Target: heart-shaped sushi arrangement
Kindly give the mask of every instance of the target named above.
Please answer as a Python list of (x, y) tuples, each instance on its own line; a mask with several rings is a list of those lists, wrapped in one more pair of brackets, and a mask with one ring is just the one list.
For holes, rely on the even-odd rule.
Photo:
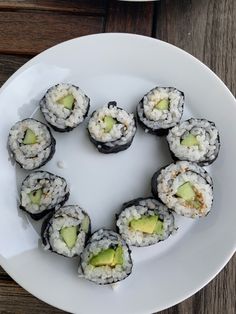
[[(67, 257), (79, 256), (79, 276), (87, 279), (98, 284), (111, 284), (123, 280), (131, 273), (133, 264), (131, 254), (130, 246), (142, 247), (153, 245), (168, 238), (176, 230), (174, 214), (192, 218), (204, 217), (210, 212), (213, 200), (213, 185), (211, 177), (203, 167), (210, 164), (217, 158), (220, 147), (219, 133), (214, 123), (205, 119), (191, 119), (181, 122), (184, 106), (184, 93), (172, 87), (157, 87), (146, 93), (137, 106), (137, 120), (145, 132), (159, 136), (165, 136), (174, 162), (156, 171), (151, 180), (152, 196), (145, 198), (138, 198), (124, 203), (116, 217), (116, 232), (112, 230), (100, 229), (91, 234), (91, 221), (88, 213), (78, 205), (65, 205), (70, 193), (66, 180), (60, 176), (44, 171), (38, 170), (30, 173), (22, 182), (20, 196), (20, 208), (29, 214), (33, 219), (38, 220), (46, 216), (41, 229), (42, 244), (45, 249)], [(106, 105), (95, 110), (90, 116), (87, 128), (89, 138), (99, 152), (107, 154), (120, 152), (127, 149), (131, 145), (137, 129), (135, 115), (117, 106), (116, 102), (112, 101)], [(46, 164), (54, 156), (56, 142), (48, 126), (43, 123), (31, 118), (17, 122), (10, 130), (8, 144), (12, 157), (24, 170), (35, 170)], [(83, 122), (88, 114), (90, 106), (90, 99), (79, 87), (69, 84), (57, 84), (49, 89), (39, 104), (42, 113), (46, 121), (57, 132), (69, 132)]]

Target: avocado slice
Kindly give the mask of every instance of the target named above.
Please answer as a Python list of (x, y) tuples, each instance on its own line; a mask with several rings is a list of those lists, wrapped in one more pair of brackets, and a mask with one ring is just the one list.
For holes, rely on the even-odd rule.
[(96, 267), (103, 266), (112, 266), (114, 259), (115, 254), (115, 250), (111, 248), (104, 250), (99, 253), (91, 258), (89, 262), (91, 265)]
[(161, 100), (155, 105), (155, 107), (153, 108), (160, 110), (168, 110), (169, 106), (169, 99), (165, 98)]
[(74, 103), (75, 99), (72, 94), (68, 94), (68, 95), (62, 98), (57, 101), (58, 103), (58, 104), (62, 105), (69, 110), (72, 110)]
[(154, 229), (154, 232), (153, 233), (157, 234), (161, 234), (163, 230), (163, 222), (159, 220), (158, 220)]
[(130, 221), (130, 226), (134, 231), (138, 231), (146, 233), (151, 234), (154, 232), (158, 219), (158, 217), (156, 216), (145, 216), (143, 217), (138, 219), (134, 219)]
[(31, 191), (29, 194), (29, 197), (32, 204), (40, 205), (41, 198), (43, 193), (42, 189), (38, 189), (38, 190)]
[(72, 227), (67, 227), (63, 228), (60, 230), (60, 234), (63, 240), (70, 249), (73, 248), (76, 242), (77, 238), (77, 226), (70, 226)]
[(28, 128), (25, 133), (23, 141), (24, 146), (25, 145), (29, 145), (36, 144), (37, 140), (37, 138), (35, 134), (32, 130)]
[(190, 133), (190, 134), (185, 137), (181, 142), (181, 145), (188, 147), (196, 146), (200, 144), (199, 143), (196, 137)]
[(82, 222), (81, 227), (81, 228), (86, 234), (88, 232), (89, 228), (89, 224), (90, 222), (88, 216), (85, 216), (85, 217)]
[(105, 127), (104, 131), (107, 133), (109, 133), (112, 129), (115, 124), (117, 124), (117, 120), (113, 118), (110, 116), (105, 116), (104, 119)]
[(181, 198), (184, 199), (184, 200), (189, 202), (190, 201), (194, 201), (195, 197), (196, 196), (194, 191), (190, 182), (185, 182), (185, 183), (178, 187), (176, 195)]
[(123, 265), (123, 248), (119, 245), (116, 249), (112, 265), (110, 266)]

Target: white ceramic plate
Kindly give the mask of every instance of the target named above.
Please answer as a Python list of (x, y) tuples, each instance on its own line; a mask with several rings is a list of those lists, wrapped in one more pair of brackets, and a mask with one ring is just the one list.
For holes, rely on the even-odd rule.
[[(1, 177), (0, 184), (1, 235), (0, 240), (1, 265), (16, 281), (32, 294), (52, 305), (73, 313), (131, 313), (140, 314), (158, 311), (178, 303), (196, 292), (211, 280), (222, 268), (234, 253), (236, 241), (235, 180), (236, 174), (235, 159), (236, 109), (234, 97), (216, 75), (194, 57), (175, 47), (160, 41), (136, 35), (122, 34), (100, 34), (72, 40), (51, 48), (34, 58), (15, 73), (2, 88), (0, 94), (1, 113), (0, 118), (1, 131), (0, 152)], [(39, 237), (40, 223), (33, 222), (17, 208), (17, 199), (19, 183), (28, 174), (10, 162), (6, 145), (9, 128), (18, 120), (31, 116), (42, 119), (37, 108), (38, 102), (48, 88), (59, 82), (70, 82), (80, 86), (91, 98), (92, 110), (112, 100), (116, 100), (120, 106), (134, 112), (137, 103), (145, 93), (156, 85), (175, 86), (186, 94), (185, 117), (203, 117), (214, 121), (220, 130), (222, 147), (218, 159), (209, 169), (214, 179), (214, 204), (211, 215), (195, 221), (177, 216), (178, 233), (162, 243), (146, 248), (137, 248), (133, 250), (134, 267), (133, 274), (113, 291), (110, 287), (97, 286), (91, 283), (77, 278), (77, 259), (70, 260), (42, 250)], [(93, 230), (100, 227), (112, 227), (115, 215), (123, 202), (137, 197), (150, 195), (150, 180), (153, 173), (160, 167), (171, 161), (165, 140), (145, 133), (139, 129), (132, 145), (128, 150), (114, 155), (99, 154), (87, 138), (86, 122), (69, 134), (54, 134), (57, 140), (56, 154), (52, 160), (43, 168), (66, 178), (71, 186), (71, 196), (68, 203), (79, 203), (91, 214)], [(64, 161), (66, 168), (58, 169), (57, 161)]]

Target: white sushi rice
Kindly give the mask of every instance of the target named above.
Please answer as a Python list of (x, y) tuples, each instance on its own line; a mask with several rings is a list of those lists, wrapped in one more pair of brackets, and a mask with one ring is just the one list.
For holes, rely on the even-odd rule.
[[(116, 224), (119, 229), (119, 232), (128, 245), (135, 246), (148, 246), (164, 240), (169, 237), (172, 232), (175, 231), (174, 218), (172, 214), (169, 211), (167, 207), (156, 200), (151, 198), (139, 200), (137, 204), (129, 206), (123, 210), (118, 217)], [(156, 215), (163, 223), (163, 228), (161, 233), (157, 234), (151, 234), (145, 233), (138, 231), (133, 230), (130, 226), (130, 222), (134, 219), (136, 220), (141, 218), (145, 215), (147, 217)]]
[(58, 168), (61, 169), (66, 169), (67, 167), (67, 165), (65, 161), (63, 160), (58, 160), (57, 163)]
[[(139, 103), (137, 111), (140, 119), (148, 128), (155, 129), (159, 128), (166, 129), (171, 127), (175, 125), (179, 122), (182, 116), (184, 99), (183, 93), (174, 88), (170, 87), (156, 87), (144, 96), (141, 102)], [(164, 99), (169, 99), (169, 108), (165, 110), (160, 110), (155, 107), (157, 103)]]
[[(213, 195), (212, 180), (206, 171), (202, 168), (196, 164), (185, 161), (179, 161), (181, 162), (174, 163), (163, 169), (157, 179), (157, 189), (159, 198), (166, 204), (166, 206), (174, 210), (177, 214), (193, 218), (204, 216), (208, 214), (211, 209), (213, 200)], [(181, 198), (177, 197), (176, 198), (177, 188), (184, 184), (186, 182), (190, 182), (193, 187), (200, 197), (201, 203), (200, 208), (196, 208), (192, 206)]]
[[(88, 129), (91, 135), (96, 141), (104, 143), (113, 142), (109, 144), (113, 145), (120, 143), (122, 145), (130, 141), (133, 137), (136, 131), (134, 116), (132, 113), (129, 113), (124, 110), (119, 108), (115, 105), (109, 105), (108, 105), (96, 110), (92, 115), (89, 121), (88, 125)], [(116, 119), (118, 123), (114, 124), (110, 132), (105, 132), (106, 126), (104, 120), (105, 116), (110, 116), (115, 119)]]
[[(45, 250), (51, 249), (59, 254), (69, 257), (73, 257), (81, 254), (84, 248), (87, 234), (89, 229), (90, 220), (88, 216), (79, 206), (75, 205), (70, 205), (62, 207), (57, 211), (55, 213), (49, 222), (50, 226), (49, 225), (48, 232), (49, 236), (47, 245), (43, 245)], [(78, 226), (78, 235), (75, 244), (71, 249), (67, 246), (60, 233), (60, 229), (67, 227), (72, 227), (73, 226)], [(84, 226), (82, 225), (84, 221)]]
[(120, 285), (120, 283), (112, 283), (114, 284), (110, 284), (111, 289), (114, 291), (118, 290), (118, 289)]
[[(130, 256), (130, 252), (128, 247), (122, 238), (116, 233), (112, 231), (100, 229), (93, 234), (83, 252), (81, 256), (81, 264), (78, 271), (79, 272), (79, 276), (94, 282), (98, 284), (111, 284), (119, 281), (124, 279), (131, 273), (132, 269), (132, 261)], [(117, 265), (113, 267), (108, 266), (104, 266), (96, 267), (89, 264), (90, 259), (94, 256), (98, 254), (102, 251), (107, 249), (111, 247), (117, 247), (118, 245), (122, 246), (123, 252), (123, 258), (124, 262), (123, 265)]]
[[(44, 115), (45, 119), (53, 126), (62, 130), (68, 127), (73, 128), (75, 127), (83, 121), (88, 110), (90, 100), (80, 88), (73, 85), (63, 83), (65, 84), (59, 84), (54, 86), (49, 89), (43, 98), (40, 102), (41, 111)], [(58, 101), (67, 95), (71, 95), (75, 98), (74, 104), (72, 110), (66, 108), (58, 103)]]
[[(65, 197), (69, 192), (69, 189), (67, 185), (66, 180), (61, 177), (55, 175), (45, 171), (37, 171), (30, 174), (23, 182), (21, 187), (21, 191), (20, 204), (27, 212), (34, 214), (40, 213), (51, 208), (56, 210), (60, 207), (60, 203), (64, 201)], [(29, 196), (32, 191), (36, 191), (40, 189), (42, 190), (42, 194), (39, 205), (32, 203)]]
[[(31, 170), (39, 167), (43, 162), (49, 158), (52, 149), (54, 149), (52, 146), (52, 136), (49, 131), (47, 127), (42, 123), (36, 120), (32, 119), (26, 119), (16, 123), (10, 130), (9, 135), (8, 141), (9, 147), (12, 153), (14, 158), (23, 168), (27, 170)], [(25, 133), (27, 129), (31, 130), (35, 133), (37, 140), (36, 144), (26, 145), (23, 144)]]
[[(217, 129), (213, 123), (205, 119), (196, 119), (192, 118), (192, 119), (185, 121), (171, 129), (168, 134), (167, 139), (170, 149), (177, 158), (181, 160), (188, 160), (193, 162), (208, 163), (216, 158), (218, 154), (220, 146), (219, 139), (219, 133)], [(188, 147), (181, 145), (181, 141), (190, 134), (190, 133), (197, 138), (198, 144), (190, 147)]]

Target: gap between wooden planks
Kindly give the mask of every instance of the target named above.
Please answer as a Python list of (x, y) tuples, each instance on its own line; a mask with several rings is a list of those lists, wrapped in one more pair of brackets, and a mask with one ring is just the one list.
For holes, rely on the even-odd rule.
[(138, 3), (120, 2), (116, 0), (106, 1), (98, 1), (98, 4), (94, 5), (94, 10), (91, 4), (86, 6), (86, 1), (79, 2), (73, 1), (68, 1), (68, 7), (65, 1), (33, 1), (13, 1), (11, 2), (3, 0), (0, 4), (0, 53), (5, 54), (34, 55), (60, 42), (73, 38), (95, 33), (106, 32), (124, 32), (140, 34), (150, 36), (152, 35), (154, 19), (155, 4), (151, 2), (147, 3)]

